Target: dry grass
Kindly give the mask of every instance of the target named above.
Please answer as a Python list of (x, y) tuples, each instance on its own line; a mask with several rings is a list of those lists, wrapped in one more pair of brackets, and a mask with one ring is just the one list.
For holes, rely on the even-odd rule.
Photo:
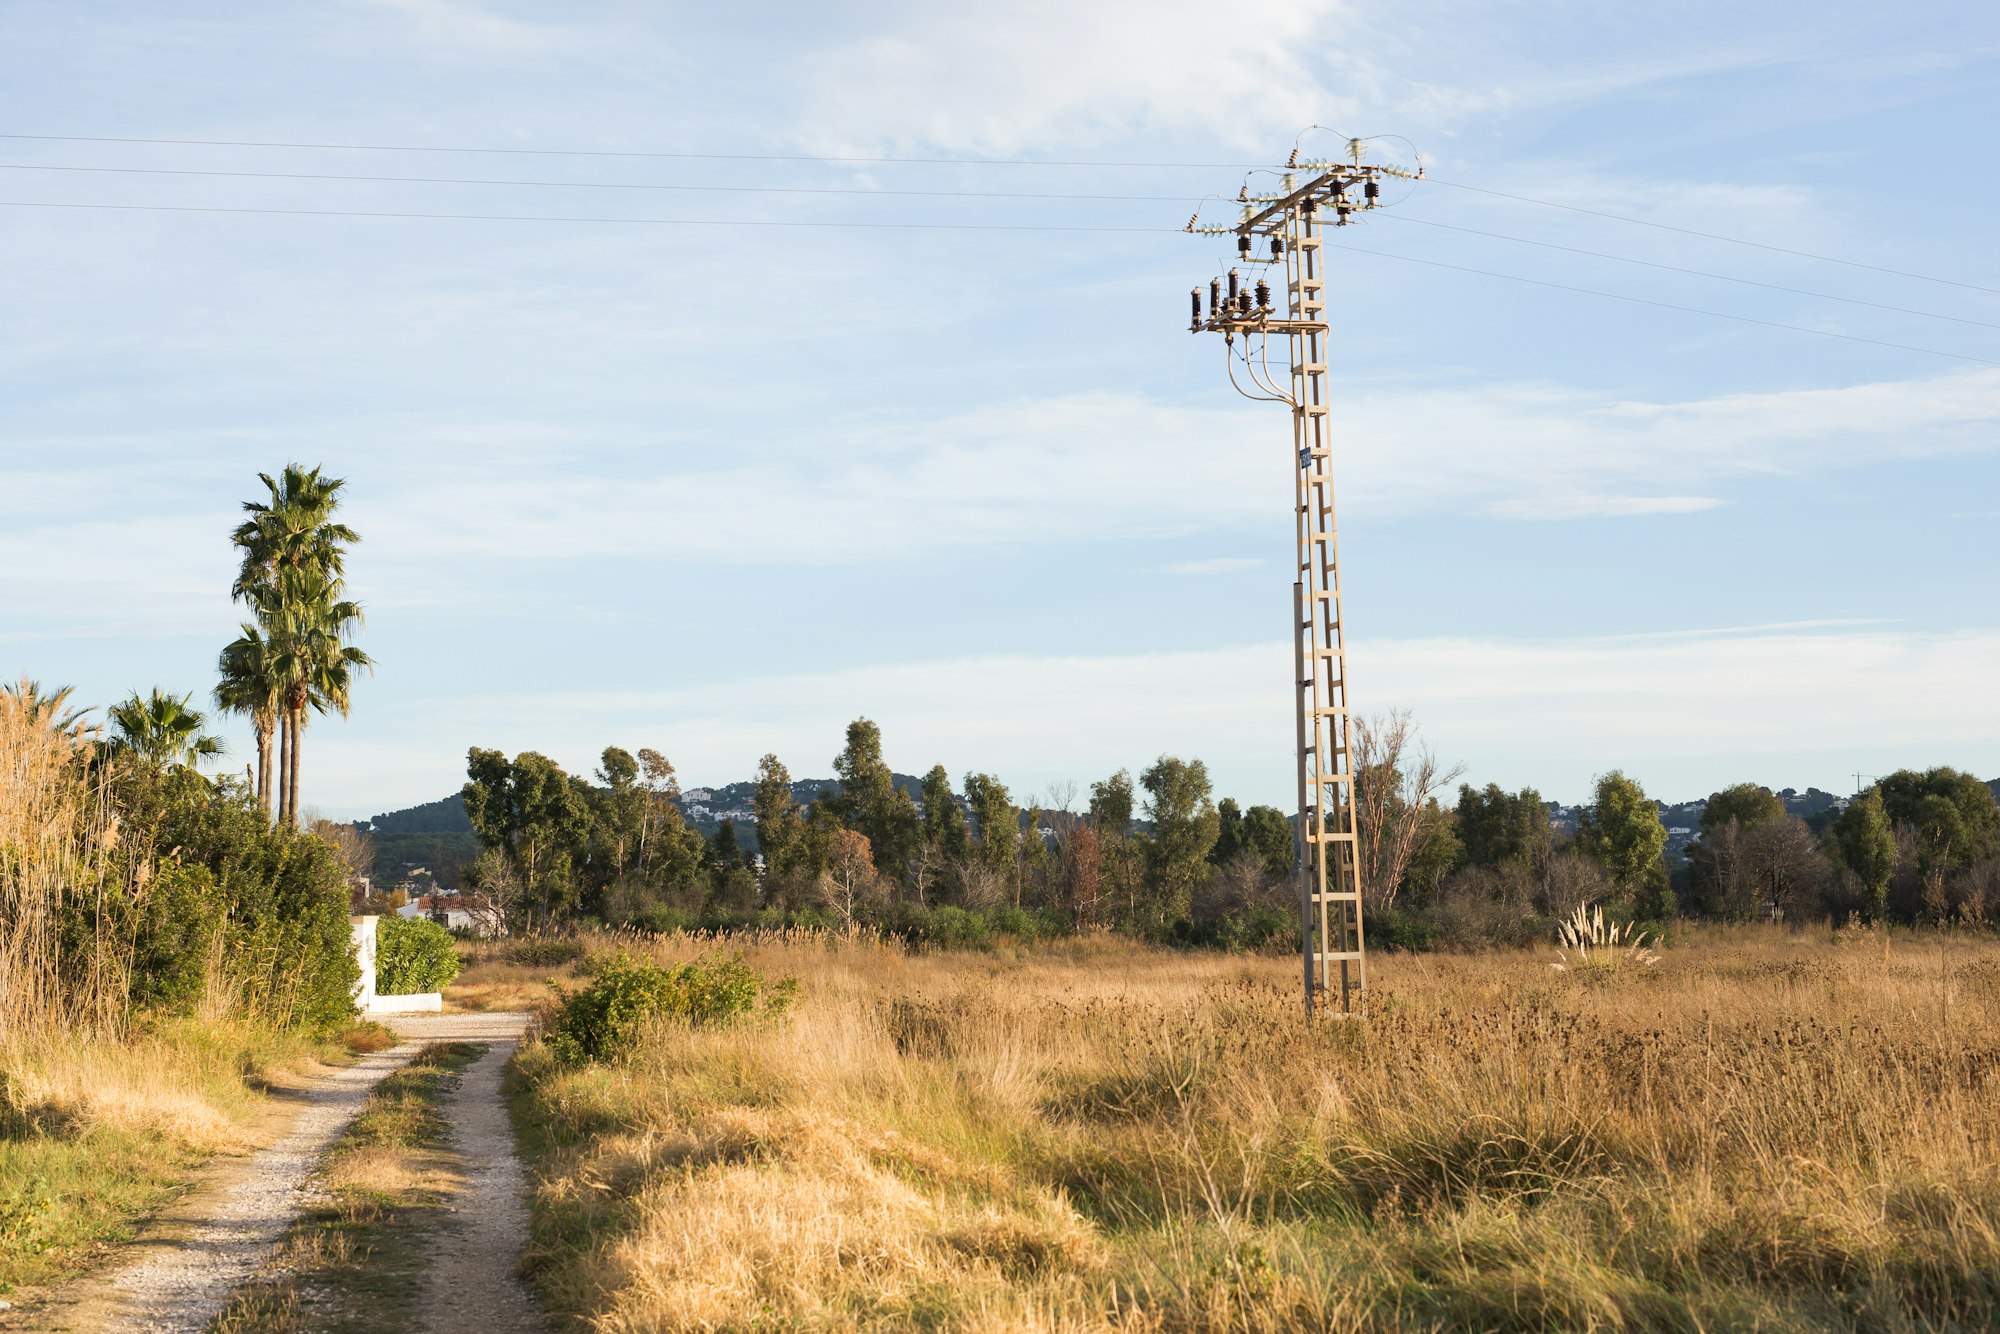
[[(1166, 953), (1092, 940), (1022, 959), (922, 954), (858, 941), (757, 943), (749, 961), (804, 983), (796, 1012), (774, 1025), (660, 1032), (626, 1065), (566, 1071), (529, 1048), (527, 1117), (543, 1148), (534, 1265), (549, 1295), (601, 1331), (816, 1327), (1081, 1330), (1991, 1328), (2000, 1312), (2000, 944), (1746, 932), (1700, 934), (1665, 951), (1658, 966), (1591, 980), (1551, 972), (1552, 953), (1380, 958), (1368, 1010), (1346, 1022), (1303, 1023), (1290, 961)], [(688, 958), (701, 942), (669, 937), (654, 947), (665, 958)]]
[(324, 1044), (250, 1025), (187, 1019), (127, 1028), (29, 1026), (0, 1034), (0, 1294), (75, 1269), (94, 1250), (129, 1236), (133, 1222), (165, 1200), (201, 1159), (253, 1148), (269, 1103), (262, 1090), (307, 1078), (330, 1055)]

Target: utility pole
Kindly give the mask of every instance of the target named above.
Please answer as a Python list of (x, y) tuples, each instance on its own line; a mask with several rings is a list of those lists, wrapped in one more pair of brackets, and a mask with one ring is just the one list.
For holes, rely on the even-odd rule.
[[(1257, 266), (1279, 280), (1282, 312), (1275, 307), (1269, 278), (1246, 279), (1236, 268), (1208, 282), (1206, 311), (1200, 287), (1193, 290), (1190, 332), (1222, 332), (1230, 383), (1247, 399), (1288, 404), (1292, 415), (1296, 559), (1292, 603), (1299, 815), (1296, 823), (1305, 1001), (1308, 1016), (1330, 1000), (1336, 984), (1343, 1014), (1366, 982), (1348, 686), (1346, 677), (1327, 384), (1329, 330), (1322, 231), (1379, 206), (1383, 178), (1417, 179), (1421, 173), (1365, 162), (1363, 140), (1348, 141), (1348, 160), (1300, 161), (1295, 147), (1275, 195), (1240, 193), (1241, 219), (1231, 227), (1187, 225), (1193, 235), (1234, 235), (1239, 265)], [(1273, 336), (1288, 340), (1288, 373), (1277, 376), (1267, 360)]]

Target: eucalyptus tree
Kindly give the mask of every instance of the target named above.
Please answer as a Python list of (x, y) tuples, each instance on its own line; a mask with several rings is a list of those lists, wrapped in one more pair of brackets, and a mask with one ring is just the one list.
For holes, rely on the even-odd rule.
[(221, 755), (225, 751), (222, 741), (204, 731), (208, 721), (204, 714), (191, 708), (192, 693), (175, 696), (155, 687), (145, 697), (136, 693), (108, 709), (112, 749), (156, 769), (193, 768), (200, 760)]

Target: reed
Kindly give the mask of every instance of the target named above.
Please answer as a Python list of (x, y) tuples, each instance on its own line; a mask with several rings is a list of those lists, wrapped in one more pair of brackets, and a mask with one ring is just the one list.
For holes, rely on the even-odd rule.
[[(1163, 952), (1092, 938), (1017, 957), (915, 953), (867, 939), (771, 940), (745, 949), (749, 963), (803, 984), (789, 1017), (730, 1029), (656, 1028), (626, 1062), (566, 1070), (530, 1046), (521, 1060), (540, 1157), (534, 1268), (555, 1301), (605, 1331), (770, 1327), (1109, 1330), (1443, 1329), (1985, 1329), (2000, 1314), (2000, 946), (1990, 939), (1853, 940), (1845, 933), (1689, 932), (1653, 964), (1588, 979), (1550, 970), (1553, 951), (1378, 958), (1369, 1003), (1348, 1021), (1304, 1022), (1289, 960)], [(620, 945), (679, 962), (713, 943), (677, 936)]]

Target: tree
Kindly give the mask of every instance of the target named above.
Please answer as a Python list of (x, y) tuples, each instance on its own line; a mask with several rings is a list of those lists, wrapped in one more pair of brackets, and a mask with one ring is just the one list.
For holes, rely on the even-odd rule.
[(639, 856), (642, 864), (647, 864), (654, 831), (668, 818), (678, 819), (680, 814), (677, 804), (681, 789), (673, 766), (658, 750), (642, 747), (637, 753), (641, 784), (647, 795), (639, 828)]
[(1786, 811), (1783, 801), (1768, 789), (1756, 784), (1746, 782), (1737, 784), (1712, 794), (1706, 801), (1700, 822), (1704, 840), (1733, 821), (1745, 833), (1767, 822), (1784, 818)]
[(315, 570), (286, 570), (265, 590), (256, 610), (274, 650), (275, 667), (282, 681), (280, 823), (290, 829), (298, 824), (302, 737), (308, 711), (349, 713), (354, 675), (373, 666), (371, 657), (347, 641), (363, 622), (360, 605), (345, 598), (340, 580)]
[(1200, 759), (1186, 761), (1163, 755), (1139, 777), (1147, 796), (1145, 811), (1154, 828), (1147, 845), (1147, 866), (1153, 897), (1151, 908), (1152, 926), (1166, 926), (1189, 915), (1194, 888), (1206, 875), (1208, 854), (1216, 841), (1220, 820), (1211, 798), (1211, 785), (1205, 765)]
[(941, 763), (934, 766), (924, 778), (921, 791), (922, 797), (923, 838), (944, 858), (952, 859), (964, 856), (968, 846), (967, 824), (965, 812), (953, 790), (947, 771)]
[(1859, 879), (1867, 895), (1871, 919), (1879, 921), (1886, 917), (1889, 883), (1897, 862), (1897, 847), (1893, 829), (1879, 789), (1872, 789), (1851, 803), (1831, 827), (1831, 843), (1837, 859)]
[(362, 622), (359, 605), (346, 597), (343, 579), (345, 549), (360, 539), (353, 529), (333, 518), (344, 481), (289, 463), (278, 479), (260, 473), (269, 499), (243, 503), (249, 516), (231, 536), (243, 554), (231, 596), (246, 600), (254, 609), (281, 685), (278, 700), (278, 820), (284, 827), (297, 827), (301, 739), (307, 710), (347, 712), (354, 675), (373, 665), (369, 657), (347, 641)]
[(1130, 923), (1138, 920), (1138, 860), (1131, 836), (1131, 822), (1134, 808), (1135, 790), (1129, 772), (1122, 769), (1109, 778), (1092, 784), (1089, 819), (1100, 846), (1101, 892), (1121, 907), (1124, 915)]
[(1218, 829), (1216, 841), (1209, 855), (1210, 862), (1218, 866), (1227, 865), (1241, 849), (1240, 827), (1242, 822), (1242, 810), (1233, 798), (1224, 798), (1217, 803)]
[(526, 751), (510, 762), (502, 752), (472, 748), (468, 754), (468, 781), (462, 789), (462, 800), (476, 835), (485, 846), (504, 855), (515, 870), (531, 930), (539, 922), (545, 926), (570, 907), (575, 897), (573, 860), (588, 834), (589, 810), (577, 783), (547, 756)]
[(249, 716), (252, 723), (257, 755), (254, 783), (257, 803), (268, 819), (272, 814), (272, 743), (285, 688), (271, 646), (258, 626), (243, 622), (239, 637), (224, 647), (218, 658), (218, 682), (211, 695), (217, 707), (225, 712)]
[(1457, 839), (1462, 843), (1464, 864), (1495, 869), (1509, 861), (1539, 866), (1550, 853), (1551, 837), (1546, 804), (1537, 790), (1527, 787), (1512, 795), (1491, 782), (1482, 791), (1461, 784), (1456, 809)]
[(365, 877), (372, 874), (375, 855), (374, 840), (355, 823), (318, 819), (312, 821), (309, 832), (331, 846), (350, 877)]
[(207, 720), (203, 714), (190, 708), (192, 694), (175, 697), (155, 687), (144, 697), (136, 693), (108, 709), (113, 751), (129, 755), (153, 769), (192, 768), (201, 760), (223, 754), (223, 742), (203, 731)]
[(741, 865), (741, 851), (737, 839), (734, 820), (724, 819), (719, 822), (715, 833), (707, 844), (707, 860), (712, 869), (725, 872)]
[(1991, 788), (1971, 775), (1941, 766), (1921, 773), (1903, 769), (1884, 778), (1876, 785), (1892, 827), (1911, 829), (1919, 838), (1919, 854), (1930, 867), (1959, 870), (2000, 847), (2000, 811)]
[(759, 764), (753, 797), (759, 844), (763, 854), (767, 877), (781, 878), (795, 871), (802, 850), (803, 820), (793, 795), (790, 773), (774, 754), (765, 754)]
[(1255, 857), (1267, 874), (1275, 878), (1291, 876), (1296, 867), (1297, 853), (1295, 834), (1291, 821), (1277, 808), (1261, 804), (1252, 806), (1243, 812), (1237, 839), (1237, 851)]
[(1367, 902), (1378, 910), (1393, 907), (1413, 858), (1429, 841), (1433, 830), (1447, 820), (1434, 795), (1457, 778), (1460, 769), (1442, 770), (1432, 749), (1420, 743), (1416, 726), (1409, 712), (1400, 710), (1377, 717), (1353, 721), (1354, 801), (1361, 889)]
[(852, 829), (840, 828), (833, 834), (823, 877), (827, 886), (827, 897), (847, 928), (851, 929), (879, 901), (881, 894), (880, 878), (876, 870), (873, 852), (865, 836)]
[(1072, 922), (1080, 931), (1097, 924), (1099, 889), (1102, 876), (1101, 852), (1097, 833), (1091, 824), (1086, 822), (1074, 829), (1062, 845), (1063, 868), (1068, 909)]
[(979, 864), (992, 875), (1006, 880), (1014, 875), (1019, 836), (1018, 816), (1007, 787), (990, 774), (970, 773), (964, 779), (963, 788), (977, 837), (976, 858)]
[(865, 717), (854, 720), (847, 729), (846, 744), (832, 764), (841, 787), (835, 805), (845, 822), (868, 838), (879, 873), (900, 876), (917, 849), (918, 821), (914, 802), (895, 787), (893, 772), (883, 759), (880, 726)]
[(1580, 844), (1604, 866), (1618, 890), (1634, 894), (1664, 883), (1663, 851), (1666, 833), (1658, 817), (1658, 807), (1638, 783), (1616, 770), (1598, 778), (1594, 805), (1585, 815), (1579, 833)]
[(46, 734), (73, 743), (82, 743), (91, 739), (98, 729), (87, 720), (89, 709), (79, 709), (68, 706), (75, 687), (65, 686), (46, 691), (39, 683), (23, 675), (15, 682), (0, 687), (0, 705), (4, 705), (4, 715), (24, 730)]
[(953, 790), (947, 771), (942, 764), (937, 764), (925, 776), (921, 789), (921, 825), (918, 849), (911, 868), (911, 885), (920, 904), (927, 903), (933, 883), (946, 868), (961, 864), (967, 856), (968, 842), (965, 812)]

